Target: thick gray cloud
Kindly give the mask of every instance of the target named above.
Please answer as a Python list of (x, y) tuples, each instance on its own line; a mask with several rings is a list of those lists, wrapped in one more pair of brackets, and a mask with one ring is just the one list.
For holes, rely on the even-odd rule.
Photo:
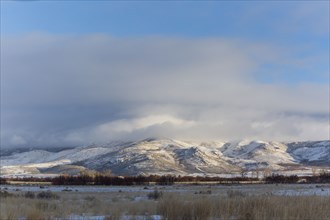
[[(248, 138), (255, 139), (290, 140), (329, 139), (329, 88), (327, 84), (302, 83), (289, 85), (270, 83), (260, 83), (257, 78), (264, 64), (291, 66), (301, 65), (301, 60), (288, 52), (288, 48), (282, 49), (276, 46), (228, 39), (197, 39), (152, 37), (132, 38), (115, 38), (105, 35), (72, 36), (64, 35), (32, 34), (18, 37), (2, 38), (1, 61), (1, 137), (3, 146), (24, 145), (32, 145), (45, 146), (87, 144), (91, 142), (103, 142), (115, 139), (137, 139), (152, 136), (163, 136), (188, 139), (219, 139), (223, 140)], [(303, 62), (308, 62), (305, 57)]]

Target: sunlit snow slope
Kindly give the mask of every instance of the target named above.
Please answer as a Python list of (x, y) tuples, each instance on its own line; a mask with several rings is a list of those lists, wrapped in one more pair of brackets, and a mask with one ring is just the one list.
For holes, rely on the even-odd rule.
[(0, 167), (1, 175), (9, 175), (20, 176), (58, 174), (64, 173), (77, 174), (83, 170), (110, 171), (115, 174), (120, 175), (141, 175), (157, 174), (161, 175), (165, 174), (184, 175), (217, 175), (240, 174), (243, 172), (261, 171), (303, 173), (309, 174), (316, 169), (329, 169), (330, 165), (330, 141), (315, 141), (287, 143), (275, 142), (253, 141), (242, 141), (233, 143), (225, 142), (193, 142), (168, 139), (150, 139), (152, 138), (136, 142), (113, 142), (102, 145), (93, 145), (61, 150), (57, 152), (44, 150), (29, 150), (25, 152), (13, 152), (0, 157)]

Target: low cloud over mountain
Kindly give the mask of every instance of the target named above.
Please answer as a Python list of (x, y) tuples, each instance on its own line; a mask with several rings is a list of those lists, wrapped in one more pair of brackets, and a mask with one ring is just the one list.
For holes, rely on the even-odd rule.
[[(266, 83), (263, 76), (281, 74), (281, 67), (292, 69), (294, 74), (301, 68), (308, 69), (324, 61), (328, 55), (305, 58), (298, 56), (296, 50), (269, 43), (258, 43), (240, 39), (218, 38), (145, 37), (117, 38), (106, 34), (76, 35), (60, 35), (40, 33), (36, 33), (12, 37), (3, 37), (1, 45), (2, 60), (1, 69), (2, 78), (1, 91), (1, 116), (2, 129), (1, 134), (2, 146), (42, 146), (75, 145), (114, 140), (134, 140), (152, 136), (167, 136), (175, 138), (224, 140), (246, 139), (287, 140), (310, 140), (329, 139), (329, 85), (320, 83), (283, 83), (272, 80)], [(276, 66), (270, 70), (267, 65)], [(325, 74), (316, 71), (315, 74)], [(302, 60), (305, 66), (301, 67)]]

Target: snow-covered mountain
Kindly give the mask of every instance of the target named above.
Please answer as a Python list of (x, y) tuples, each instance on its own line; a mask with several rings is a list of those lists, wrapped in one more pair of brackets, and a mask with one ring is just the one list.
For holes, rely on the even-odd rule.
[(183, 141), (168, 139), (153, 139), (151, 138), (136, 142), (113, 142), (102, 145), (92, 145), (84, 147), (67, 148), (56, 151), (49, 151), (40, 149), (8, 152), (4, 155), (0, 155), (0, 167), (1, 175), (38, 175), (66, 173), (75, 174), (85, 170), (107, 171), (111, 170), (112, 173), (119, 175), (159, 174), (190, 175), (215, 175), (242, 174), (242, 172), (255, 171), (287, 172), (296, 173), (302, 172), (307, 173), (315, 172), (316, 169), (330, 169), (330, 141), (314, 141), (289, 143), (277, 142), (252, 141), (228, 142), (197, 142)]

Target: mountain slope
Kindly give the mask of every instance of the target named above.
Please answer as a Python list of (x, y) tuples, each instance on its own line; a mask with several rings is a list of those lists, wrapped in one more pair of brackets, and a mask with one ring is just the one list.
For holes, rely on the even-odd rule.
[(300, 171), (311, 171), (312, 168), (327, 169), (330, 167), (330, 141), (298, 142), (289, 143), (254, 141), (245, 141), (229, 143), (223, 142), (204, 142), (200, 143), (167, 139), (146, 139), (138, 142), (113, 142), (102, 145), (93, 145), (57, 151), (37, 150), (32, 150), (25, 152), (15, 152), (10, 155), (0, 156), (0, 167), (1, 175), (32, 175), (50, 173), (54, 174), (65, 173), (76, 174), (84, 170), (106, 171), (111, 170), (114, 174), (121, 175), (157, 174), (162, 175), (166, 174), (185, 175), (217, 175), (233, 173), (241, 173), (242, 171), (263, 170), (267, 169), (279, 172), (283, 172), (291, 170)]

